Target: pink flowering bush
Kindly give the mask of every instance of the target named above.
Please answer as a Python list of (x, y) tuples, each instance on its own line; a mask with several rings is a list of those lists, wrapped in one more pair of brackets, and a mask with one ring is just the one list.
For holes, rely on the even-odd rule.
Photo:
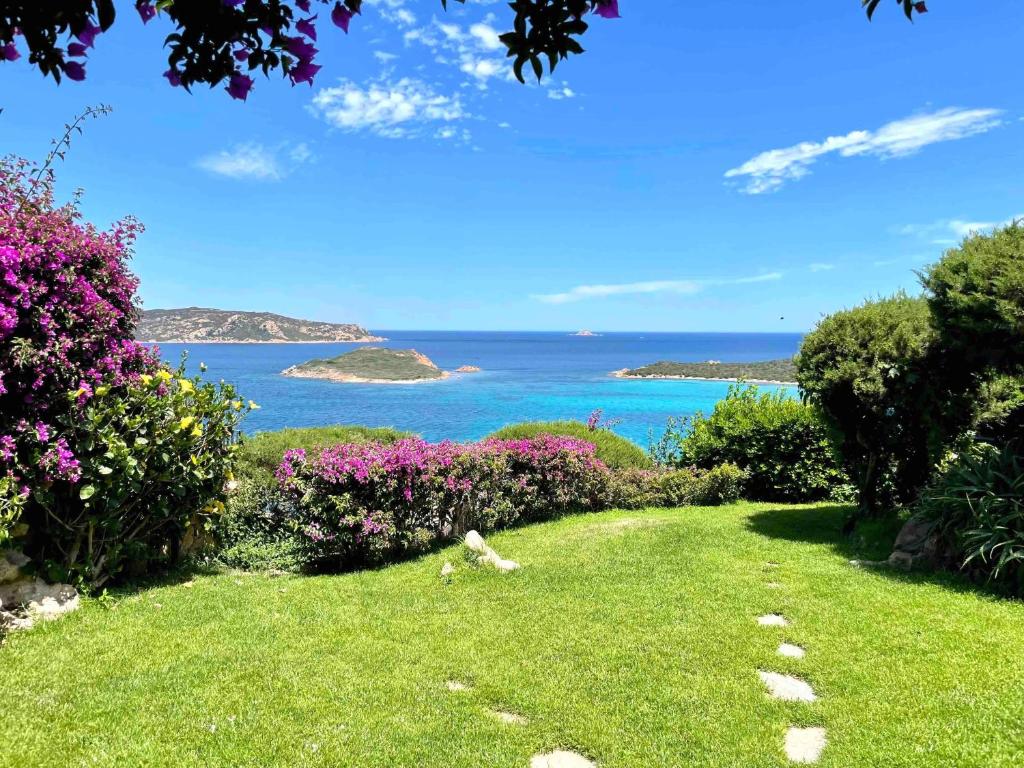
[(301, 449), (287, 451), (277, 473), (280, 488), (289, 502), (279, 508), (304, 545), (306, 564), (320, 569), (337, 570), (355, 565), (374, 564), (421, 551), (436, 541), (473, 528), (484, 531), (553, 517), (569, 511), (599, 509), (604, 505), (609, 469), (594, 456), (594, 445), (571, 438), (545, 436), (522, 440), (487, 440), (474, 444), (429, 444), (417, 439), (403, 439), (391, 445), (374, 444), (340, 445), (311, 454)]
[[(182, 532), (182, 525), (155, 525), (150, 513), (166, 517), (162, 491), (178, 495), (177, 517), (186, 516), (215, 499), (224, 479), (214, 482), (211, 474), (221, 469), (235, 418), (231, 390), (211, 392), (168, 371), (155, 354), (134, 341), (136, 277), (126, 267), (133, 243), (142, 226), (129, 218), (102, 233), (82, 220), (75, 205), (54, 206), (51, 178), (21, 161), (0, 161), (0, 541), (18, 535), (26, 552), (58, 575), (96, 584), (118, 572), (128, 552), (122, 545), (129, 540), (156, 547), (154, 536), (160, 530), (161, 548)], [(202, 446), (164, 440), (165, 425), (188, 417), (204, 427), (210, 443)], [(189, 475), (167, 469), (176, 462), (190, 462)], [(162, 446), (154, 457), (141, 448), (148, 444)], [(111, 524), (119, 515), (128, 524)]]

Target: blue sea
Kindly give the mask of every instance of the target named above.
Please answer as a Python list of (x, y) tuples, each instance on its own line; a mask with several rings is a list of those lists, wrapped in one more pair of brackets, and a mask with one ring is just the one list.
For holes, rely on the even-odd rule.
[(506, 424), (530, 420), (586, 419), (593, 410), (602, 409), (606, 418), (619, 420), (613, 430), (647, 447), (650, 432), (659, 437), (669, 416), (686, 417), (699, 410), (707, 412), (727, 393), (728, 383), (672, 380), (623, 380), (609, 376), (610, 371), (664, 360), (685, 361), (718, 360), (732, 362), (778, 359), (796, 354), (801, 334), (663, 333), (611, 333), (587, 338), (556, 332), (483, 332), (373, 331), (390, 339), (378, 346), (417, 349), (447, 371), (463, 365), (479, 366), (483, 372), (412, 385), (356, 384), (282, 377), (281, 370), (310, 359), (335, 356), (360, 346), (353, 344), (161, 344), (161, 356), (174, 364), (187, 349), (192, 372), (203, 362), (209, 367), (205, 377), (233, 382), (243, 396), (262, 406), (245, 418), (244, 431), (251, 432), (342, 423), (393, 427), (417, 433), (429, 441), (478, 439)]

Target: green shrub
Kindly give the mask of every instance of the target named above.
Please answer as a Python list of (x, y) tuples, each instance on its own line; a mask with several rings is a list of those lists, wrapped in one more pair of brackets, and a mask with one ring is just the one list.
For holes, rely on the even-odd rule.
[[(74, 498), (68, 498), (58, 484), (33, 491), (34, 506), (26, 509), (22, 520), (29, 526), (24, 551), (45, 568), (51, 578), (69, 580), (96, 588), (129, 570), (134, 573), (177, 558), (183, 543), (203, 541), (207, 525), (224, 507), (226, 480), (230, 479), (236, 450), (235, 431), (241, 414), (247, 410), (230, 385), (205, 383), (199, 378), (185, 378), (182, 367), (175, 372), (163, 368), (117, 385), (97, 385), (88, 401), (58, 420), (61, 437), (76, 447), (79, 477)], [(50, 450), (45, 442), (38, 450)]]
[(797, 359), (799, 383), (807, 400), (821, 409), (833, 433), (842, 461), (857, 489), (861, 516), (874, 516), (914, 500), (951, 438), (956, 437), (972, 416), (966, 394), (951, 391), (943, 377), (944, 368), (926, 302), (901, 294), (827, 316), (804, 340)]
[(709, 469), (690, 467), (667, 470), (641, 470), (635, 469), (613, 470), (608, 477), (607, 506), (625, 509), (640, 509), (653, 507), (702, 506), (715, 506), (739, 500), (746, 474), (738, 467), (730, 463)]
[(812, 502), (831, 498), (840, 500), (848, 493), (849, 483), (834, 454), (827, 427), (813, 407), (791, 398), (782, 392), (760, 392), (757, 386), (731, 385), (725, 399), (718, 402), (709, 417), (697, 412), (685, 429), (671, 419), (664, 435), (652, 451), (666, 463), (676, 466), (691, 465), (710, 469), (725, 463), (735, 464), (745, 472), (744, 497), (754, 500), (792, 502)]
[(943, 537), (958, 555), (963, 568), (1020, 594), (1024, 594), (1024, 460), (1017, 446), (995, 447), (979, 443), (971, 450), (964, 453), (931, 483), (922, 495), (921, 509), (928, 515), (939, 522)]
[(567, 420), (547, 422), (529, 422), (509, 425), (491, 434), (490, 437), (500, 439), (528, 439), (546, 434), (565, 437), (570, 437), (589, 442), (595, 445), (598, 459), (610, 468), (617, 469), (627, 468), (644, 469), (653, 468), (653, 462), (646, 452), (638, 445), (606, 428), (598, 427), (593, 429), (583, 422)]

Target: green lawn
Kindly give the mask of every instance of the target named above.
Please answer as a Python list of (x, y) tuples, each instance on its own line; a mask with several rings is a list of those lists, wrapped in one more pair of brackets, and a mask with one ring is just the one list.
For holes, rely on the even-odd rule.
[[(524, 567), (510, 576), (466, 567), (458, 547), (388, 569), (337, 577), (197, 576), (191, 588), (181, 583), (124, 595), (112, 609), (92, 601), (76, 615), (9, 639), (0, 652), (0, 735), (4, 766), (258, 766), (527, 768), (531, 754), (561, 746), (583, 752), (604, 768), (663, 766), (786, 766), (781, 747), (787, 725), (824, 725), (830, 735), (822, 766), (1019, 766), (1024, 705), (1024, 605), (970, 589), (952, 577), (908, 576), (853, 567), (851, 548), (837, 545), (841, 508), (742, 504), (724, 508), (617, 512), (575, 517), (496, 535), (490, 543)], [(814, 704), (780, 703), (766, 697), (757, 669), (800, 674), (822, 697)], [(759, 628), (755, 617), (776, 610), (793, 620), (787, 629)], [(782, 659), (774, 651), (783, 638), (807, 648), (804, 660)], [(506, 725), (488, 713), (491, 707), (524, 715), (527, 725)], [(437, 576), (446, 558), (460, 566), (449, 585)], [(449, 692), (449, 679), (472, 685), (469, 691)]]

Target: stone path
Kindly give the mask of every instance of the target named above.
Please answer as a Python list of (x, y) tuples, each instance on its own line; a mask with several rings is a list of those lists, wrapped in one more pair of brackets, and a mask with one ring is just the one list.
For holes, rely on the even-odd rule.
[[(827, 733), (824, 727), (804, 727), (790, 726), (786, 732), (783, 747), (788, 761), (797, 764), (813, 764), (818, 762), (827, 744)], [(817, 701), (818, 697), (809, 683), (797, 677), (766, 670), (758, 670), (758, 674), (771, 697), (782, 701), (812, 703)], [(806, 652), (803, 647), (789, 642), (780, 642), (776, 652), (778, 656), (798, 660), (805, 658)], [(764, 614), (756, 619), (761, 627), (789, 627), (790, 621), (780, 613)], [(768, 589), (780, 589), (783, 585), (775, 580), (765, 583)], [(775, 570), (780, 564), (770, 561), (765, 563), (764, 570)]]
[(596, 768), (596, 764), (578, 753), (560, 750), (557, 750), (549, 753), (537, 754), (531, 759), (530, 768)]
[(516, 713), (500, 710), (490, 710), (490, 714), (506, 724), (513, 725), (525, 725), (528, 723), (528, 719), (522, 715)]

